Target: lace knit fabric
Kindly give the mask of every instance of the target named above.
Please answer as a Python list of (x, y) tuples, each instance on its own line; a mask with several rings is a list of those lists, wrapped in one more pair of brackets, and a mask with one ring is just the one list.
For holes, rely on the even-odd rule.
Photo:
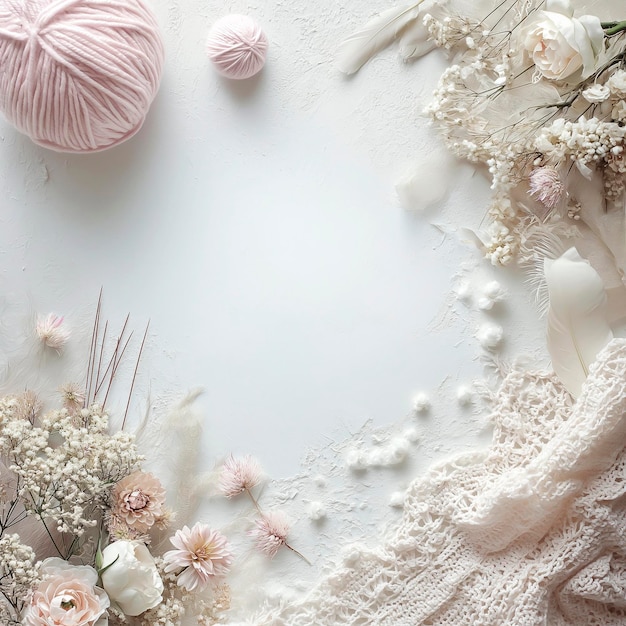
[(355, 550), (301, 602), (266, 610), (253, 621), (256, 625), (324, 626), (353, 625), (400, 626), (433, 625), (582, 626), (626, 625), (626, 340), (614, 340), (599, 356), (576, 404), (554, 375), (513, 372), (503, 381), (494, 406), (494, 441), (488, 452), (465, 455), (431, 469), (427, 476), (414, 482), (407, 492), (403, 521), (380, 547)]

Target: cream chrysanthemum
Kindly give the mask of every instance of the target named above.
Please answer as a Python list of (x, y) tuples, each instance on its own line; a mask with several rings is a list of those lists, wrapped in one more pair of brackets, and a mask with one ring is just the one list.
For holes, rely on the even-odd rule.
[(167, 573), (182, 569), (177, 578), (178, 585), (192, 592), (204, 587), (212, 580), (227, 573), (233, 560), (226, 537), (204, 524), (198, 522), (190, 529), (186, 526), (176, 532), (169, 540), (176, 549), (166, 552), (163, 557), (166, 564), (165, 571)]

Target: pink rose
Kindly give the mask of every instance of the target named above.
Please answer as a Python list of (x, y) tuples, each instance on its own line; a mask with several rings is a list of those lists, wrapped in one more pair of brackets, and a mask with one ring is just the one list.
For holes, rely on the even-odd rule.
[(109, 599), (104, 591), (96, 586), (98, 575), (91, 566), (74, 566), (59, 558), (49, 558), (43, 561), (41, 571), (43, 579), (34, 592), (30, 602), (25, 611), (22, 622), (24, 626), (105, 626), (109, 623), (106, 611), (109, 606)]

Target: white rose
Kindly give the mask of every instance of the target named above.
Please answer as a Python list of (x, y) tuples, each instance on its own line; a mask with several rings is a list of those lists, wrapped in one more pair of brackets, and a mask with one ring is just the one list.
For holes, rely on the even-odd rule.
[(162, 601), (163, 583), (156, 568), (154, 560), (146, 546), (142, 542), (121, 540), (110, 544), (103, 550), (103, 557), (101, 578), (103, 586), (112, 601), (116, 602), (123, 613), (129, 616), (136, 616), (151, 608), (155, 607)]
[(568, 0), (548, 0), (545, 7), (549, 10), (538, 12), (537, 18), (524, 30), (522, 45), (524, 49), (529, 52), (537, 69), (545, 78), (553, 80), (562, 80), (581, 70), (581, 78), (586, 78), (592, 74), (595, 69), (598, 56), (603, 46), (604, 34), (599, 17), (589, 15), (584, 15), (577, 18), (572, 17), (572, 8)]

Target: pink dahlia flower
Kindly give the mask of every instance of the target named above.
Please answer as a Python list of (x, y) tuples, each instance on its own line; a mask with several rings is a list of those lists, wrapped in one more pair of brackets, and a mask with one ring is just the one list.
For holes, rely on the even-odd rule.
[(164, 515), (165, 491), (159, 480), (151, 474), (139, 471), (131, 474), (120, 481), (111, 489), (111, 516), (115, 517), (122, 521), (135, 530), (142, 531), (147, 531)]
[(176, 532), (170, 541), (176, 549), (167, 552), (162, 556), (167, 564), (165, 570), (168, 574), (182, 568), (177, 581), (178, 585), (190, 591), (201, 589), (207, 585), (211, 580), (228, 572), (233, 559), (227, 540), (221, 533), (210, 528), (206, 525), (198, 522), (190, 529), (186, 526)]

